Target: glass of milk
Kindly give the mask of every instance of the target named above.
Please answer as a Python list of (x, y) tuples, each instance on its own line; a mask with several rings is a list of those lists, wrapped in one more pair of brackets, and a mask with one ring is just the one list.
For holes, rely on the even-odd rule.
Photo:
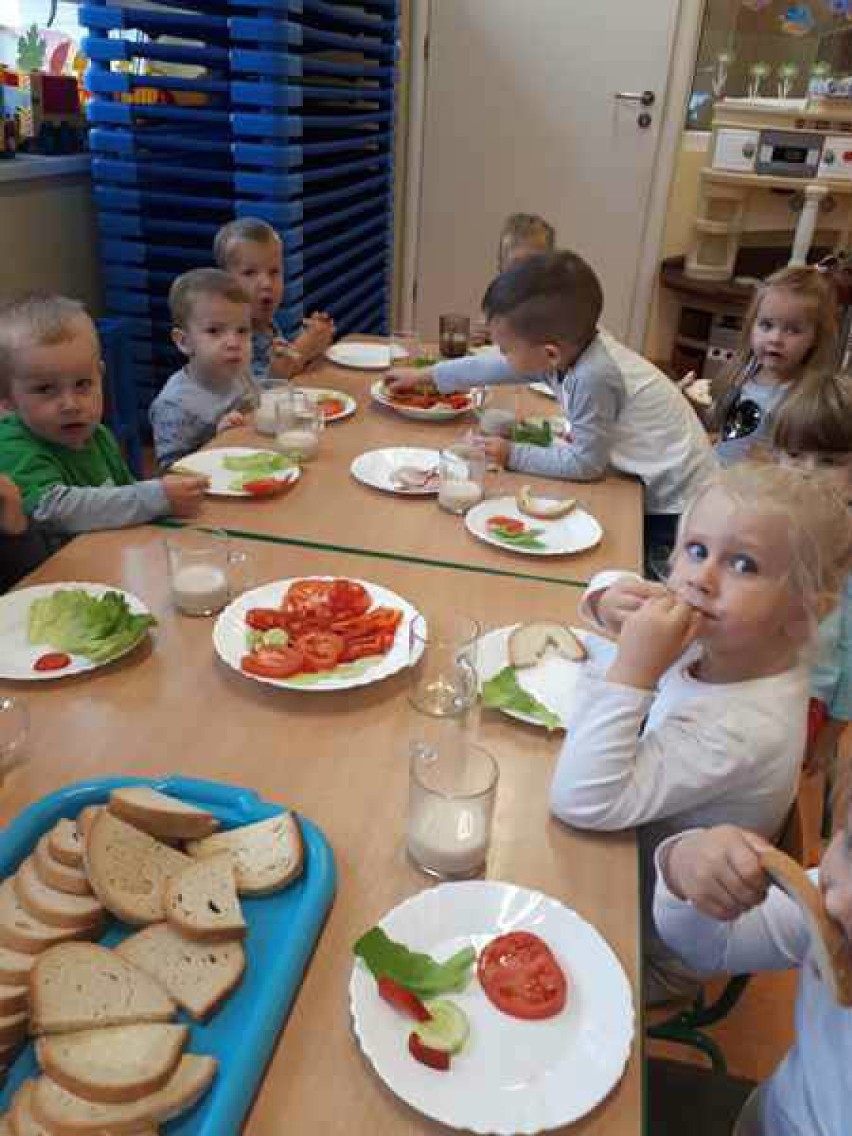
[(478, 874), (485, 866), (489, 848), (499, 775), (497, 763), (489, 751), (458, 733), (445, 746), (437, 747), (414, 741), (409, 750), (409, 801), (406, 833), (408, 854), (418, 868), (430, 875), (446, 879), (464, 878)]
[(235, 595), (249, 586), (249, 557), (244, 551), (231, 548), (227, 534), (219, 531), (209, 531), (187, 527), (168, 535), (164, 540), (169, 581), (172, 600), (177, 610), (192, 616), (206, 616), (220, 612)]
[(310, 461), (318, 454), (321, 434), (324, 426), (324, 417), (316, 395), (311, 391), (300, 389), (292, 389), (279, 397), (276, 403), (276, 419), (275, 442), (276, 448), (285, 455), (298, 461)]
[(487, 454), (483, 449), (470, 443), (457, 443), (441, 451), (439, 462), (439, 480), (438, 505), (449, 512), (460, 515), (483, 499), (485, 478), (488, 464)]

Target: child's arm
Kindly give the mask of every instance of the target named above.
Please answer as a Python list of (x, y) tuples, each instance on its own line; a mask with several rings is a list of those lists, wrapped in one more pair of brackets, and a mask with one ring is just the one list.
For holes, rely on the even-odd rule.
[(156, 399), (152, 404), (149, 415), (153, 433), (154, 450), (159, 468), (166, 469), (186, 455), (195, 451), (212, 439), (217, 431), (217, 424), (212, 424), (184, 406), (179, 401), (170, 399)]
[(389, 388), (401, 393), (414, 387), (426, 378), (432, 378), (440, 392), (445, 394), (464, 391), (483, 386), (510, 385), (524, 385), (537, 379), (546, 379), (545, 375), (520, 376), (511, 367), (502, 355), (495, 351), (442, 362), (425, 368), (406, 367), (390, 368), (387, 379)]
[(159, 480), (149, 480), (123, 486), (80, 487), (55, 484), (46, 490), (33, 512), (34, 519), (52, 530), (70, 534), (132, 526), (147, 523), (163, 515), (189, 516), (198, 511), (203, 499), (207, 478), (171, 475)]
[(656, 853), (657, 881), (654, 902), (654, 919), (661, 937), (692, 967), (703, 973), (745, 973), (758, 970), (798, 968), (807, 953), (809, 941), (807, 927), (796, 904), (777, 888), (767, 890), (768, 880), (760, 865), (757, 852), (765, 844), (755, 835), (730, 825), (678, 835), (662, 844)]

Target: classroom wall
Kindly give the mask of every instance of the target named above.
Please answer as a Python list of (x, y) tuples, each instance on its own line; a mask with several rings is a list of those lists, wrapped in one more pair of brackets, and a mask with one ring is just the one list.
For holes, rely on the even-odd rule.
[[(692, 222), (696, 214), (698, 202), (700, 169), (706, 164), (710, 133), (684, 131), (669, 194), (666, 222), (659, 256), (660, 260), (685, 253), (689, 242)], [(658, 281), (654, 291), (643, 353), (656, 361), (669, 361), (671, 354), (671, 347), (676, 325), (677, 306), (673, 296), (660, 286)]]
[(89, 173), (59, 177), (47, 177), (24, 181), (0, 182), (0, 298), (6, 299), (25, 291), (53, 291), (65, 293), (82, 300), (95, 316), (102, 311), (101, 285), (99, 271), (95, 219)]

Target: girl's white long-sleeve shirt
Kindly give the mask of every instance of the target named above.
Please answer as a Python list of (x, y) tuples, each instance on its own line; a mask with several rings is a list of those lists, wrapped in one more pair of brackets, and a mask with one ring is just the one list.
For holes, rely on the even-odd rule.
[(760, 970), (802, 968), (795, 1012), (795, 1042), (770, 1079), (760, 1089), (757, 1102), (750, 1108), (748, 1132), (768, 1136), (847, 1136), (852, 1130), (852, 1009), (838, 1006), (818, 975), (810, 950), (807, 926), (797, 906), (780, 890), (772, 887), (764, 903), (733, 922), (720, 922), (702, 914), (692, 905), (675, 897), (666, 884), (663, 870), (668, 843), (661, 846), (657, 852), (658, 879), (654, 902), (654, 918), (661, 938), (691, 966), (703, 973), (752, 973)]

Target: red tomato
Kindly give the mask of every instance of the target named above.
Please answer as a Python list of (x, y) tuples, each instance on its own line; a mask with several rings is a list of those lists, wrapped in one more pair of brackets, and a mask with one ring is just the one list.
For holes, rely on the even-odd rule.
[(321, 412), (325, 418), (332, 417), (341, 413), (345, 410), (345, 404), (342, 400), (334, 398), (325, 398), (320, 401), (320, 408)]
[(292, 647), (283, 646), (279, 648), (264, 648), (244, 656), (241, 661), (241, 668), (244, 672), (257, 677), (279, 679), (287, 678), (305, 669), (303, 657), (299, 651)]
[(284, 627), (284, 614), (280, 610), (267, 608), (253, 608), (246, 611), (246, 622), (250, 628), (263, 632)]
[(506, 934), (493, 939), (480, 955), (478, 963), (478, 978), (487, 997), (501, 1011), (511, 1016), (523, 1019), (542, 1019), (557, 1015), (565, 1005), (567, 994), (567, 979), (546, 943), (535, 934), (520, 931)]
[(388, 977), (383, 976), (377, 980), (378, 990), (380, 996), (393, 1007), (420, 1022), (430, 1020), (432, 1016), (421, 1000), (410, 990)]
[(341, 662), (352, 662), (361, 658), (381, 655), (387, 653), (393, 645), (394, 637), (392, 633), (386, 632), (347, 640)]
[(331, 626), (333, 630), (349, 638), (379, 633), (385, 631), (395, 631), (402, 618), (402, 612), (398, 609), (379, 607), (364, 615), (350, 618), (335, 620)]
[(412, 1032), (409, 1036), (408, 1049), (414, 1059), (433, 1070), (445, 1072), (449, 1070), (450, 1064), (450, 1054), (446, 1052), (425, 1045), (421, 1042), (416, 1033)]
[(288, 606), (299, 607), (305, 606), (310, 607), (320, 603), (327, 603), (331, 592), (332, 585), (331, 581), (315, 579), (300, 579), (293, 582), (289, 587), (285, 599)]
[(254, 496), (273, 496), (282, 493), (290, 487), (291, 483), (285, 480), (270, 477), (249, 482), (243, 484), (243, 490)]
[(467, 409), (470, 404), (470, 397), (466, 394), (456, 393), (445, 397), (450, 406), (455, 409)]
[(367, 612), (372, 604), (368, 591), (360, 583), (340, 577), (332, 582), (329, 596), (331, 607), (342, 616), (358, 616)]
[(321, 631), (312, 631), (297, 638), (292, 646), (303, 656), (305, 668), (314, 671), (325, 671), (333, 669), (341, 659), (344, 653), (345, 643), (341, 637), (331, 632)]
[(44, 672), (60, 670), (65, 668), (71, 664), (71, 657), (67, 654), (63, 652), (51, 652), (41, 656), (34, 662), (34, 670), (40, 672)]
[(519, 534), (525, 530), (526, 526), (524, 522), (512, 517), (500, 515), (487, 518), (487, 526), (495, 528), (500, 528), (510, 533)]

